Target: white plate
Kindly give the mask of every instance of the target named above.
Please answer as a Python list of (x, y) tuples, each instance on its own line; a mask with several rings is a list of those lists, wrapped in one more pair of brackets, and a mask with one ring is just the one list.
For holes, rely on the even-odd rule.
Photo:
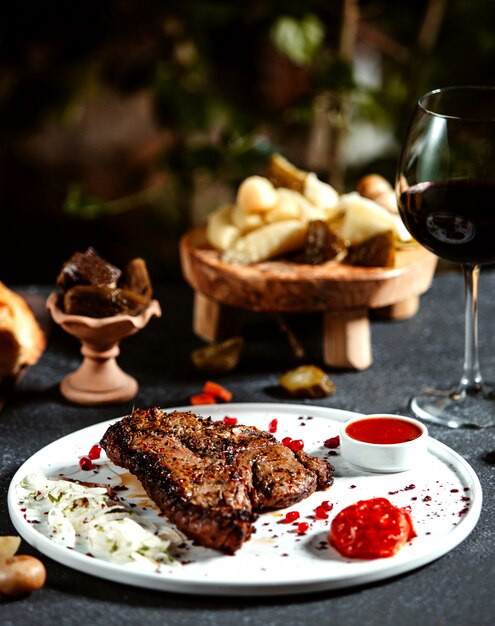
[[(347, 587), (384, 579), (418, 568), (449, 552), (468, 536), (478, 521), (482, 500), (481, 486), (475, 472), (462, 457), (438, 441), (430, 439), (427, 461), (419, 467), (402, 473), (383, 475), (363, 473), (346, 464), (340, 455), (328, 456), (329, 450), (322, 445), (325, 440), (338, 434), (340, 424), (357, 414), (339, 410), (308, 405), (248, 403), (184, 407), (178, 410), (192, 409), (200, 415), (221, 419), (226, 415), (238, 417), (239, 423), (254, 425), (264, 430), (275, 417), (278, 421), (277, 438), (304, 439), (306, 452), (330, 459), (335, 468), (335, 483), (328, 491), (316, 493), (290, 509), (300, 512), (300, 521), (310, 521), (308, 534), (297, 536), (294, 525), (282, 523), (286, 511), (262, 514), (256, 524), (256, 532), (233, 557), (212, 550), (188, 545), (183, 564), (158, 573), (113, 564), (66, 548), (52, 541), (39, 525), (32, 525), (25, 519), (18, 500), (17, 487), (25, 476), (36, 469), (41, 469), (49, 476), (62, 475), (105, 483), (124, 482), (130, 489), (121, 493), (128, 502), (134, 501), (136, 510), (160, 523), (157, 511), (144, 494), (138, 482), (125, 471), (110, 464), (104, 454), (98, 462), (98, 473), (80, 471), (78, 461), (102, 436), (112, 421), (94, 425), (66, 436), (41, 449), (19, 468), (10, 485), (8, 497), (9, 511), (13, 524), (24, 539), (44, 554), (70, 567), (102, 578), (146, 588), (178, 592), (223, 595), (269, 595), (302, 593)], [(341, 557), (326, 541), (329, 525), (334, 515), (346, 506), (360, 500), (379, 496), (386, 497), (397, 506), (409, 506), (417, 535), (394, 557), (374, 560), (352, 560)], [(315, 508), (325, 499), (334, 505), (327, 521), (311, 518)]]

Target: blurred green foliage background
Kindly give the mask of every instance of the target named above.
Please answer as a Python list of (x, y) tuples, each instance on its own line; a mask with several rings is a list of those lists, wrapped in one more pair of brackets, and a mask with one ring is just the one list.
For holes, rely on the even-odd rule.
[(361, 174), (378, 171), (392, 182), (401, 138), (417, 97), (429, 89), (450, 84), (495, 84), (495, 0), (299, 0), (187, 1), (122, 0), (72, 2), (27, 0), (0, 8), (0, 212), (0, 281), (13, 284), (40, 282), (52, 284), (62, 262), (76, 250), (92, 245), (110, 261), (122, 265), (133, 256), (144, 256), (156, 283), (180, 278), (177, 248), (180, 235), (223, 201), (232, 199), (240, 179), (262, 171), (269, 154), (277, 150), (301, 167), (314, 171), (341, 191), (350, 191)]

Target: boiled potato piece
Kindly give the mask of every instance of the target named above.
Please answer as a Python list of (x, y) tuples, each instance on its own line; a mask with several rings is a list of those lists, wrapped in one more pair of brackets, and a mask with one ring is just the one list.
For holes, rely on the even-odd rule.
[(355, 191), (340, 197), (338, 207), (344, 214), (339, 234), (342, 238), (351, 245), (357, 244), (378, 234), (386, 231), (391, 230), (398, 239), (404, 241), (410, 240), (411, 236), (398, 216), (393, 215), (383, 207), (373, 201), (363, 197)]
[(230, 216), (232, 222), (240, 231), (243, 234), (260, 227), (264, 225), (264, 219), (260, 213), (251, 213), (244, 210), (240, 205), (236, 204), (232, 208)]
[(229, 248), (225, 250), (222, 259), (227, 262), (245, 264), (260, 262), (298, 249), (304, 245), (307, 228), (307, 224), (299, 220), (286, 220), (268, 224), (245, 235), (236, 240)]
[(264, 215), (267, 222), (279, 221), (281, 219), (289, 219), (298, 218), (303, 221), (309, 221), (321, 219), (325, 220), (328, 216), (326, 211), (314, 205), (300, 193), (290, 189), (280, 188), (277, 190), (279, 198), (279, 204), (273, 209)]
[(206, 236), (209, 243), (217, 249), (224, 250), (230, 246), (241, 234), (240, 229), (231, 222), (231, 217), (232, 205), (228, 204), (219, 207), (212, 212), (208, 217), (207, 221)]
[(327, 220), (329, 216), (326, 210), (322, 208), (316, 206), (309, 201), (303, 196), (299, 194), (299, 206), (301, 218), (306, 221), (323, 220)]
[(278, 201), (274, 208), (267, 212), (264, 217), (267, 223), (272, 223), (278, 221), (290, 219), (298, 219), (300, 216), (299, 200), (300, 194), (285, 188), (279, 188), (277, 191)]
[(339, 194), (334, 188), (320, 180), (318, 178), (315, 173), (309, 173), (306, 178), (303, 194), (313, 205), (332, 214), (336, 212), (337, 206), (339, 199)]
[(278, 198), (277, 193), (273, 185), (267, 178), (260, 176), (250, 176), (243, 181), (239, 187), (236, 199), (236, 204), (240, 206), (245, 212), (264, 212), (270, 210), (276, 205)]

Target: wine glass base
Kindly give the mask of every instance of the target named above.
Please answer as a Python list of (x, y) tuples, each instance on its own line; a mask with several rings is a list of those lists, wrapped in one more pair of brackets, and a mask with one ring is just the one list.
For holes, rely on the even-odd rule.
[(416, 417), (423, 421), (452, 428), (483, 428), (495, 426), (495, 387), (485, 382), (481, 389), (474, 393), (461, 392), (455, 389), (451, 391), (431, 389), (424, 390), (422, 394), (413, 397), (410, 402), (410, 407)]

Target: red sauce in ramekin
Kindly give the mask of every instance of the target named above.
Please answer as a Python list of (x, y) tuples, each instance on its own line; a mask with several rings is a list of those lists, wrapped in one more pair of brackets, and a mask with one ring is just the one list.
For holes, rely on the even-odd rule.
[(373, 417), (355, 421), (347, 426), (345, 429), (346, 434), (353, 439), (367, 443), (378, 444), (398, 444), (407, 442), (418, 438), (422, 433), (419, 427), (412, 423), (399, 418), (387, 417)]

